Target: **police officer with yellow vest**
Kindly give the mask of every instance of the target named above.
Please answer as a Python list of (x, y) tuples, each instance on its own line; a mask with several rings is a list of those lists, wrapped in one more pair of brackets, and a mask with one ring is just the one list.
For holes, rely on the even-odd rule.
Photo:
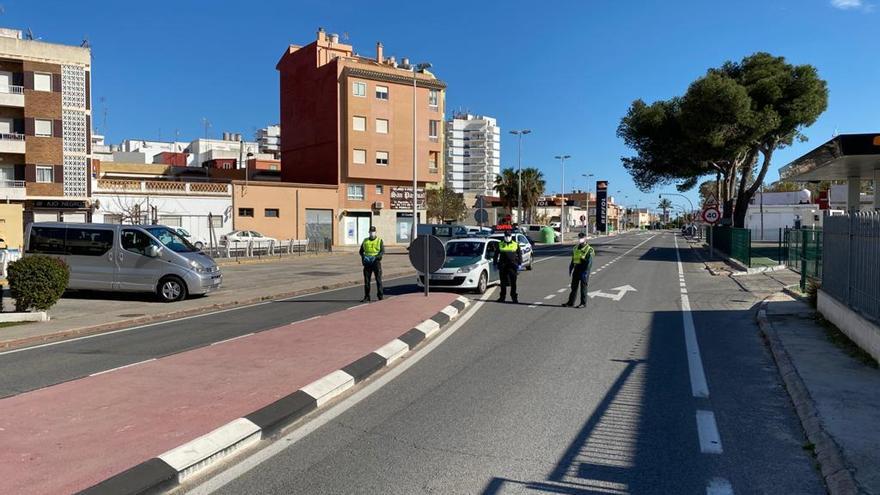
[(507, 291), (508, 286), (510, 287), (512, 303), (518, 304), (517, 283), (518, 270), (522, 262), (522, 253), (518, 242), (514, 240), (510, 231), (505, 231), (503, 240), (499, 242), (499, 249), (495, 252), (493, 260), (500, 274), (500, 296), (497, 302), (505, 302)]
[(377, 299), (382, 301), (383, 297), (382, 272), (381, 261), (385, 251), (382, 239), (377, 236), (375, 226), (369, 227), (369, 237), (363, 240), (359, 252), (362, 259), (364, 280), (364, 291), (365, 295), (361, 302), (370, 302), (370, 291), (371, 275), (375, 276), (377, 291)]
[(571, 277), (571, 292), (568, 301), (562, 306), (569, 307), (573, 307), (578, 288), (580, 285), (580, 304), (576, 307), (585, 309), (587, 301), (587, 288), (593, 257), (596, 255), (594, 249), (587, 243), (586, 234), (581, 232), (578, 237), (578, 243), (573, 249), (572, 256), (572, 260), (569, 267), (569, 273)]

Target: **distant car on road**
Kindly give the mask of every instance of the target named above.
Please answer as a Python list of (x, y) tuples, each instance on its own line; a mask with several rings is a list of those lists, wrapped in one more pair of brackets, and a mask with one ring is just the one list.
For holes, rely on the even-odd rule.
[(240, 243), (245, 244), (252, 241), (254, 244), (265, 245), (272, 243), (277, 244), (278, 240), (274, 238), (263, 235), (256, 231), (236, 230), (220, 237), (221, 246), (229, 243), (236, 244)]
[[(498, 240), (493, 238), (466, 238), (449, 240), (446, 244), (446, 261), (441, 269), (429, 276), (430, 286), (435, 287), (469, 289), (481, 294), (487, 290), (488, 286), (500, 283), (499, 273), (493, 262), (494, 255), (498, 248)], [(418, 273), (418, 286), (424, 286), (424, 273)]]
[[(522, 258), (523, 264), (527, 270), (532, 270), (533, 260), (533, 247), (531, 241), (524, 235), (520, 233), (514, 233), (513, 236), (519, 245), (522, 253)], [(504, 234), (499, 234), (495, 233), (490, 238), (499, 240), (503, 239)]]

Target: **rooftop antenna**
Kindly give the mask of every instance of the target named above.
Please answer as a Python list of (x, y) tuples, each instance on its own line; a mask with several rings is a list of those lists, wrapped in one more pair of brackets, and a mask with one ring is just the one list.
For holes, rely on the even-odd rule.
[(107, 131), (108, 109), (106, 103), (106, 99), (103, 95), (98, 99), (102, 107), (102, 131), (105, 136)]
[(34, 38), (33, 32), (32, 32), (31, 28), (28, 28), (26, 33), (25, 35), (25, 39), (28, 40), (33, 40)]
[(342, 37), (344, 41), (348, 41), (349, 39), (349, 34), (347, 32), (343, 32)]
[(209, 131), (210, 126), (211, 128), (211, 122), (206, 118), (208, 117), (203, 117), (202, 122), (203, 120), (204, 130), (204, 139), (208, 140)]
[(80, 47), (89, 48), (91, 47), (90, 44), (88, 37), (88, 35), (86, 35), (83, 39), (81, 43)]

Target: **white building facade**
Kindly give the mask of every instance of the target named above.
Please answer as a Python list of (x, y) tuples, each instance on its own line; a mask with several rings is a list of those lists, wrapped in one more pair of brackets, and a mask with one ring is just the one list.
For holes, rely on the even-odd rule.
[(279, 159), (281, 150), (280, 146), (281, 134), (281, 130), (280, 125), (270, 125), (261, 129), (257, 130), (255, 138), (256, 138), (259, 148), (259, 153), (266, 154), (271, 154), (274, 158)]
[(501, 130), (495, 118), (469, 114), (457, 114), (447, 122), (446, 137), (446, 186), (458, 193), (473, 193), (483, 195), (494, 195), (495, 179), (500, 173)]

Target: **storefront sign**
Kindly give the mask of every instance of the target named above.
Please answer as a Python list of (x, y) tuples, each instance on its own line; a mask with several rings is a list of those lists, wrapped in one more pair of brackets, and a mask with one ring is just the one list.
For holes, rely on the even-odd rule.
[(86, 209), (86, 201), (66, 200), (32, 200), (31, 204), (33, 208), (62, 209)]
[(596, 188), (597, 193), (596, 196), (597, 205), (596, 212), (596, 219), (597, 231), (604, 233), (607, 231), (607, 195), (608, 181), (597, 181)]
[[(413, 191), (412, 187), (390, 187), (390, 205), (392, 209), (407, 210), (411, 210), (413, 206)], [(418, 209), (425, 209), (425, 192), (424, 188), (418, 188)]]

